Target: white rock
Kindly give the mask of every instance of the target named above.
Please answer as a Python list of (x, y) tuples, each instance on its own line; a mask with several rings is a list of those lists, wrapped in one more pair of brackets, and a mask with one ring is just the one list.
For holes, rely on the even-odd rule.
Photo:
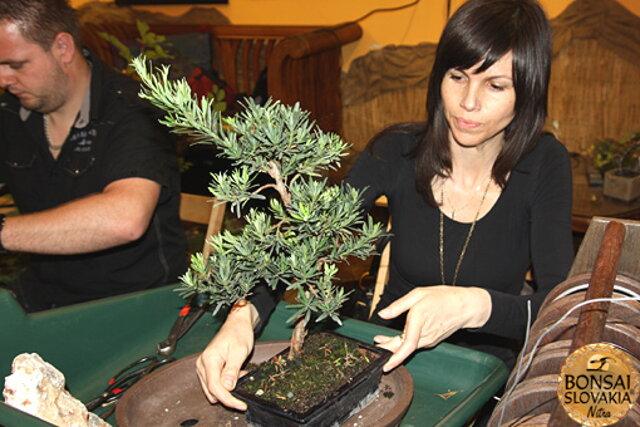
[(90, 413), (82, 403), (71, 396), (65, 388), (65, 380), (62, 373), (35, 353), (24, 353), (15, 357), (12, 366), (12, 374), (5, 378), (5, 386), (3, 392), (5, 403), (60, 427), (109, 427), (110, 425), (94, 414)]

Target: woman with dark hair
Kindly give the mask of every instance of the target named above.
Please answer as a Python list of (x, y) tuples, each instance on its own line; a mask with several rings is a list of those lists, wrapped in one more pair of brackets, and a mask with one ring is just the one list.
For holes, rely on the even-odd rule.
[[(550, 135), (543, 134), (550, 66), (550, 29), (544, 12), (535, 0), (469, 0), (450, 18), (439, 42), (429, 84), (426, 123), (396, 125), (382, 132), (360, 156), (345, 180), (364, 191), (364, 209), (369, 209), (380, 195), (387, 195), (392, 222), (390, 278), (372, 321), (404, 331), (395, 337), (375, 336), (375, 342), (395, 353), (383, 369), (392, 370), (417, 349), (431, 347), (444, 340), (499, 356), (508, 365), (513, 365), (518, 341), (524, 337), (529, 313), (533, 318), (549, 290), (566, 278), (573, 256), (571, 233), (571, 169), (567, 149)], [(247, 305), (233, 309), (224, 325), (198, 361), (198, 375), (209, 398), (242, 410), (246, 405), (228, 394), (237, 381), (238, 370), (253, 346), (251, 328), (265, 321), (274, 305), (272, 296), (258, 290)], [(527, 270), (532, 269), (537, 283), (533, 294), (521, 295)]]
[[(385, 368), (394, 368), (417, 348), (432, 346), (451, 335), (448, 341), (493, 353), (512, 366), (517, 341), (524, 336), (529, 308), (533, 317), (548, 291), (566, 277), (573, 257), (571, 238), (571, 173), (569, 157), (563, 145), (541, 131), (545, 119), (550, 65), (550, 31), (544, 12), (534, 0), (470, 0), (453, 15), (440, 38), (429, 83), (426, 124), (403, 124), (383, 131), (353, 167), (346, 181), (359, 188), (367, 186), (365, 205), (370, 206), (379, 195), (387, 195), (393, 221), (390, 278), (374, 320), (405, 331), (403, 337), (376, 337), (377, 342), (396, 353)], [(532, 266), (538, 287), (533, 295), (520, 296), (526, 272)]]

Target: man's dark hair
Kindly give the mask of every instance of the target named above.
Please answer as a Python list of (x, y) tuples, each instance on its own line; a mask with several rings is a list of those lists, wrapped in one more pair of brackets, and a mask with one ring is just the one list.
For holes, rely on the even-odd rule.
[(45, 50), (49, 50), (56, 35), (62, 31), (72, 35), (77, 47), (81, 47), (81, 41), (79, 25), (74, 10), (66, 0), (0, 0), (0, 21), (12, 22), (18, 25), (22, 35), (26, 40), (31, 41), (39, 45)]
[(434, 176), (446, 176), (451, 170), (451, 157), (448, 138), (448, 127), (444, 113), (441, 91), (442, 80), (449, 69), (467, 69), (481, 62), (478, 72), (483, 72), (511, 50), (513, 57), (513, 80), (516, 97), (514, 118), (505, 130), (505, 144), (494, 165), (492, 175), (497, 184), (504, 187), (508, 173), (513, 169), (522, 155), (533, 148), (542, 130), (547, 112), (547, 97), (551, 63), (551, 33), (545, 13), (535, 0), (469, 0), (460, 7), (447, 23), (437, 47), (436, 56), (429, 80), (427, 103), (428, 116), (422, 139), (416, 151), (416, 167), (417, 185), (430, 204), (437, 205), (430, 186)]

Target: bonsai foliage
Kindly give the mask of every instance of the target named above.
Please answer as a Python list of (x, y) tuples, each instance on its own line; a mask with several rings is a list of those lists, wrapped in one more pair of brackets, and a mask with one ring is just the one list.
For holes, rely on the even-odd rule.
[[(245, 216), (246, 225), (238, 235), (225, 231), (210, 239), (211, 253), (206, 259), (201, 253), (193, 255), (190, 269), (181, 279), (181, 290), (186, 297), (195, 293), (207, 294), (216, 311), (249, 296), (256, 285), (264, 284), (272, 289), (280, 287), (297, 291), (296, 311), (288, 321), (295, 321), (290, 357), (300, 353), (309, 320), (321, 321), (328, 318), (340, 323), (338, 310), (346, 299), (344, 289), (333, 284), (338, 269), (336, 264), (352, 256), (366, 258), (371, 252), (383, 228), (369, 217), (365, 221), (361, 216), (361, 192), (351, 187), (330, 185), (320, 176), (323, 170), (336, 168), (348, 145), (335, 134), (322, 132), (299, 105), (289, 106), (270, 100), (263, 107), (248, 99), (244, 110), (231, 117), (223, 118), (214, 110), (211, 99), (194, 100), (186, 80), (170, 81), (168, 66), (151, 69), (142, 56), (132, 62), (143, 84), (140, 96), (149, 100), (168, 114), (160, 121), (175, 133), (189, 136), (199, 143), (215, 143), (222, 154), (232, 160), (236, 168), (230, 171), (213, 174), (209, 189), (217, 200), (229, 203), (232, 211), (240, 216), (246, 203), (253, 199), (265, 199), (263, 192), (272, 188), (278, 196), (269, 200), (268, 208), (261, 211), (252, 207)], [(253, 181), (260, 172), (272, 178), (270, 183), (260, 186)]]

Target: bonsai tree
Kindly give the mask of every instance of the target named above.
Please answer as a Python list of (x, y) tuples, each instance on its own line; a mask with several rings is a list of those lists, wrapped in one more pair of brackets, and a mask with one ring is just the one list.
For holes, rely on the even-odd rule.
[[(230, 171), (213, 174), (209, 189), (216, 200), (229, 203), (232, 211), (241, 216), (246, 203), (253, 199), (265, 199), (263, 192), (272, 188), (278, 196), (270, 199), (267, 210), (252, 208), (244, 216), (246, 224), (238, 235), (225, 231), (210, 238), (211, 254), (205, 258), (200, 252), (192, 256), (190, 270), (181, 277), (181, 290), (185, 296), (206, 294), (216, 311), (248, 297), (256, 285), (265, 284), (272, 289), (282, 286), (297, 293), (296, 312), (287, 320), (294, 323), (289, 360), (300, 354), (309, 323), (313, 318), (318, 322), (328, 318), (340, 324), (338, 311), (347, 296), (343, 288), (333, 284), (338, 269), (336, 265), (351, 256), (365, 258), (373, 251), (375, 242), (382, 232), (382, 225), (361, 217), (361, 192), (349, 186), (330, 185), (321, 176), (321, 171), (338, 167), (348, 145), (335, 134), (323, 133), (298, 105), (290, 106), (270, 100), (263, 107), (247, 98), (243, 110), (234, 116), (223, 118), (214, 108), (210, 99), (195, 99), (185, 80), (170, 81), (168, 66), (152, 68), (143, 57), (137, 57), (132, 64), (142, 83), (140, 95), (167, 113), (161, 122), (177, 134), (189, 136), (199, 143), (214, 143), (237, 167)], [(271, 177), (270, 183), (259, 186), (253, 181), (260, 172)]]
[(640, 132), (633, 132), (626, 138), (619, 140), (608, 138), (598, 140), (595, 144), (590, 147), (586, 154), (592, 158), (594, 166), (603, 173), (609, 170), (616, 169), (618, 175), (622, 175), (624, 170), (634, 170), (638, 168), (639, 155), (637, 150), (640, 145)]
[(640, 132), (636, 132), (629, 137), (626, 141), (626, 150), (617, 158), (618, 170), (620, 175), (624, 174), (626, 168), (632, 173), (636, 172), (639, 166), (639, 160), (637, 150), (640, 146)]

